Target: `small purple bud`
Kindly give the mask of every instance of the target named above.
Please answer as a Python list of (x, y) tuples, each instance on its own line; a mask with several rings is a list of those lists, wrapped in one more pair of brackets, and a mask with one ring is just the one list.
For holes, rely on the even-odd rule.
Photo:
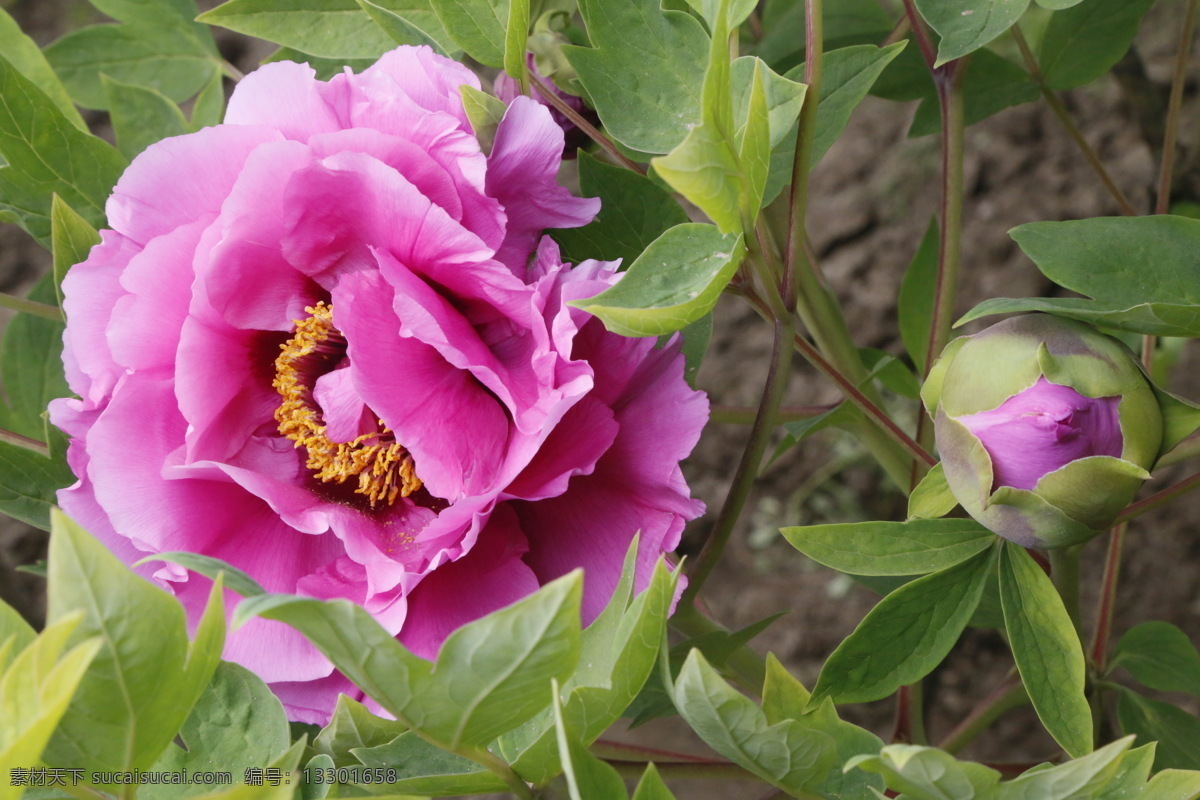
[(1042, 476), (1078, 459), (1100, 455), (1120, 458), (1123, 442), (1118, 412), (1120, 396), (1089, 398), (1066, 386), (1056, 385), (1042, 376), (1034, 385), (1009, 398), (997, 408), (957, 418), (980, 440), (991, 457), (994, 477), (992, 491), (1004, 486), (1032, 490)]

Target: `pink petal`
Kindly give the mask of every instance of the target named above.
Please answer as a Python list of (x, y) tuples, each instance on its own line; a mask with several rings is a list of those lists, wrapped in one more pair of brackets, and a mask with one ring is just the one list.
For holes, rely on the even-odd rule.
[(343, 127), (324, 97), (325, 84), (316, 80), (314, 70), (306, 64), (282, 61), (265, 64), (239, 81), (229, 101), (225, 117), (225, 126), (267, 126), (277, 130), (289, 139), (304, 141), (314, 134), (338, 130)]

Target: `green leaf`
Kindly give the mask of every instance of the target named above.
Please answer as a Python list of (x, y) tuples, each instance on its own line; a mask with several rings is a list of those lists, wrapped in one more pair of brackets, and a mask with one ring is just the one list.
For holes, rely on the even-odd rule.
[[(688, 5), (704, 19), (709, 29), (714, 30), (717, 26), (724, 4), (721, 0), (686, 0)], [(733, 28), (742, 24), (757, 5), (756, 0), (730, 0), (727, 15), (726, 28)]]
[[(247, 768), (264, 766), (286, 751), (291, 744), (288, 722), (282, 704), (260, 678), (237, 664), (222, 662), (178, 734), (186, 749), (172, 742), (153, 766), (152, 771), (229, 771), (240, 777)], [(201, 794), (206, 787), (196, 784), (161, 786), (154, 791), (156, 799), (170, 800)]]
[[(448, 55), (441, 43), (415, 24), (402, 16), (369, 0), (357, 0), (358, 4), (371, 18), (398, 45), (430, 46), (436, 53), (444, 56)], [(460, 89), (470, 88), (465, 84)]]
[(61, 452), (52, 452), (52, 457), (48, 458), (33, 451), (0, 441), (0, 512), (26, 523), (45, 530), (50, 530), (50, 512), (56, 501), (57, 491), (71, 484), (76, 480)]
[(920, 374), (925, 374), (934, 306), (940, 238), (938, 222), (935, 216), (930, 222), (925, 234), (905, 273), (898, 295), (898, 321), (901, 338), (905, 348)]
[(922, 16), (941, 37), (936, 67), (973, 52), (989, 43), (1007, 30), (1020, 19), (1029, 4), (1029, 0), (916, 0), (917, 8)]
[[(689, 385), (696, 389), (696, 376), (710, 344), (713, 328), (713, 319), (712, 310), (697, 320), (690, 323), (680, 330), (683, 341), (682, 350), (685, 360), (685, 368), (684, 377)], [(660, 341), (660, 345), (665, 344), (673, 334), (666, 334)]]
[(506, 30), (504, 50), (504, 69), (509, 76), (517, 79), (524, 93), (528, 88), (528, 78), (526, 72), (526, 44), (530, 28), (530, 0), (509, 0), (509, 9)]
[(632, 800), (676, 800), (660, 776), (654, 764), (650, 762), (647, 767), (634, 792)]
[(500, 68), (505, 66), (506, 35), (510, 4), (504, 0), (429, 0), (441, 23), (451, 39), (466, 53), (484, 65)]
[(813, 560), (842, 572), (859, 575), (918, 575), (939, 572), (973, 558), (996, 543), (996, 536), (978, 523), (968, 519), (930, 519), (905, 522), (879, 522), (849, 523), (783, 528), (780, 533), (797, 549)]
[(1154, 0), (1089, 0), (1072, 8), (1052, 15), (1043, 36), (1038, 56), (1039, 65), (1047, 84), (1055, 90), (1066, 90), (1087, 84), (1109, 71), (1128, 50), (1145, 14)]
[(193, 0), (92, 0), (92, 4), (101, 12), (117, 20), (126, 21), (144, 20), (167, 24), (191, 23), (196, 14), (196, 8)]
[[(825, 53), (815, 129), (812, 164), (818, 163), (828, 149), (844, 130), (854, 110), (861, 102), (887, 65), (904, 50), (905, 44), (901, 42), (883, 48), (867, 45), (845, 47)], [(764, 204), (768, 204), (776, 198), (791, 178), (797, 134), (796, 126), (792, 125), (786, 134), (773, 149), (770, 173), (764, 195)], [(797, 80), (803, 77), (803, 64), (787, 72), (785, 78)]]
[(256, 616), (283, 621), (306, 635), (345, 675), (401, 721), (453, 749), (481, 746), (522, 723), (549, 704), (549, 679), (568, 676), (579, 656), (579, 612), (581, 577), (577, 572), (554, 581), (527, 598), (458, 629), (443, 643), (435, 666), (407, 651), (360, 606), (341, 600), (327, 602), (286, 595), (262, 595), (245, 600), (236, 608), (235, 625)]
[[(395, 47), (395, 40), (354, 0), (231, 0), (199, 16), (197, 20), (277, 43), (317, 57), (333, 59), (375, 59)], [(397, 15), (441, 43), (443, 51), (453, 50), (452, 41), (428, 0), (374, 0), (374, 4)]]
[(126, 165), (125, 159), (107, 143), (78, 129), (39, 88), (23, 76), (4, 58), (0, 56), (0, 156), (7, 164), (0, 172), (0, 215), (11, 213), (23, 228), (44, 244), (49, 242), (51, 198), (56, 192), (94, 227), (100, 227), (104, 219), (104, 205), (112, 187)]
[(880, 699), (923, 677), (945, 658), (967, 624), (979, 602), (995, 556), (995, 548), (950, 567), (910, 582), (884, 597), (826, 661), (814, 689), (814, 699), (818, 701), (828, 697), (838, 702), (859, 702)]
[(45, 55), (76, 102), (87, 108), (106, 109), (109, 103), (100, 77), (106, 75), (117, 82), (155, 89), (177, 103), (195, 95), (210, 79), (217, 66), (212, 49), (203, 42), (176, 29), (140, 23), (118, 25), (108, 24), (91, 26), (69, 33), (46, 48)]
[(0, 7), (0, 41), (4, 42), (4, 57), (8, 59), (14, 68), (35, 85), (54, 103), (65, 118), (78, 129), (86, 133), (88, 129), (64, 86), (35, 42), (23, 32), (12, 18), (4, 9)]
[(1005, 625), (1016, 664), (1035, 710), (1049, 733), (1071, 756), (1078, 758), (1092, 751), (1092, 717), (1084, 692), (1085, 670), (1084, 658), (1078, 635), (1058, 593), (1048, 577), (1023, 548), (1006, 541), (1000, 564), (1000, 587)]
[(175, 136), (188, 132), (190, 125), (178, 107), (166, 96), (154, 89), (121, 83), (102, 74), (101, 79), (119, 150), (130, 160), (151, 144), (164, 138)]
[[(665, 562), (658, 562), (646, 591), (632, 597), (637, 552), (635, 539), (628, 550), (621, 579), (606, 609), (583, 631), (579, 668), (563, 686), (562, 697), (563, 715), (569, 728), (583, 744), (589, 745), (610, 727), (629, 706), (647, 681), (657, 657), (675, 592), (677, 573), (667, 569)], [(511, 761), (516, 772), (531, 783), (544, 783), (560, 772), (552, 716), (534, 717), (529, 726), (510, 737), (511, 743), (501, 740), (502, 752), (517, 750), (520, 755)]]
[(771, 70), (762, 61), (756, 61), (749, 101), (744, 120), (735, 137), (740, 168), (739, 208), (743, 226), (752, 228), (761, 208), (766, 181), (769, 173), (771, 145), (765, 75)]
[(836, 762), (836, 747), (830, 737), (795, 720), (783, 720), (771, 725), (761, 709), (723, 680), (698, 650), (692, 650), (671, 690), (678, 711), (698, 735), (717, 752), (763, 779), (791, 793), (806, 791), (823, 781)]
[[(60, 655), (81, 618), (76, 614), (51, 624), (15, 657), (0, 676), (0, 765), (39, 765), (46, 745), (67, 708), (74, 693), (102, 644), (94, 638), (78, 644), (64, 655)], [(7, 780), (0, 784), (0, 800), (17, 800), (25, 788)], [(0, 657), (0, 663), (4, 663), (8, 657)], [(1, 655), (6, 646), (0, 646)]]
[(157, 561), (177, 564), (213, 580), (219, 575), (224, 575), (224, 586), (244, 597), (249, 597), (265, 594), (265, 590), (245, 572), (219, 559), (201, 554), (179, 551), (168, 551), (147, 556), (134, 564), (135, 567), (145, 563)]
[[(872, 733), (839, 718), (832, 701), (828, 700), (810, 705), (811, 693), (787, 671), (773, 654), (768, 653), (762, 707), (768, 721), (772, 724), (791, 719), (830, 736), (834, 741), (837, 756), (836, 763), (843, 764), (860, 755), (875, 755), (883, 746), (882, 741)], [(834, 768), (814, 790), (823, 797), (844, 798), (872, 797), (871, 789), (883, 789), (883, 783), (879, 778), (863, 772), (845, 771)]]
[[(1200, 754), (1195, 745), (1200, 739), (1200, 719), (1174, 705), (1147, 698), (1123, 687), (1118, 687), (1117, 715), (1121, 730), (1128, 734), (1136, 734), (1139, 745), (1157, 741), (1154, 764), (1154, 770), (1175, 769), (1200, 770)], [(1147, 794), (1147, 797), (1160, 798), (1160, 794)]]
[[(50, 400), (71, 394), (64, 377), (61, 357), (62, 349), (63, 322), (29, 314), (18, 314), (7, 327), (0, 348), (0, 380), (8, 397), (8, 406), (0, 412), (0, 424), (12, 431), (43, 442), (47, 440), (46, 408)], [(29, 299), (49, 304), (57, 302), (57, 289), (53, 275), (46, 275), (29, 294)]]
[(1152, 744), (1128, 750), (1121, 759), (1114, 775), (1096, 797), (1096, 800), (1126, 800), (1138, 796), (1146, 784), (1152, 769), (1155, 748)]
[(700, 318), (710, 310), (736, 270), (744, 253), (743, 236), (721, 234), (714, 226), (697, 223), (685, 223), (667, 230), (639, 256), (619, 283), (594, 297), (569, 303), (601, 318), (608, 329), (629, 336), (650, 336), (673, 332)]
[(220, 71), (215, 71), (209, 81), (196, 97), (193, 102), (191, 118), (189, 122), (189, 129), (194, 131), (202, 128), (219, 124), (223, 119), (225, 111), (225, 103), (223, 75)]
[(1149, 621), (1136, 626), (1125, 633), (1113, 653), (1110, 663), (1111, 668), (1124, 667), (1144, 686), (1163, 691), (1180, 691), (1200, 696), (1200, 654), (1187, 635), (1173, 624), (1160, 621)]
[(1086, 756), (1052, 767), (1028, 772), (1002, 785), (996, 800), (1070, 800), (1083, 797), (1093, 797), (1113, 780), (1127, 751), (1133, 742), (1133, 737), (1129, 736), (1109, 744)]
[(7, 656), (0, 658), (0, 676), (8, 666), (10, 660), (32, 643), (38, 634), (21, 615), (7, 603), (0, 601), (0, 648), (8, 644)]
[(400, 722), (376, 717), (360, 703), (344, 695), (339, 695), (332, 719), (316, 738), (313, 744), (314, 750), (331, 758), (332, 764), (338, 767), (354, 766), (362, 763), (351, 754), (351, 750), (375, 748), (388, 743), (407, 731), (407, 726)]
[(846, 765), (846, 769), (856, 768), (881, 775), (889, 788), (904, 793), (904, 797), (914, 800), (988, 800), (995, 797), (995, 791), (1000, 779), (1000, 772), (982, 765), (957, 761), (952, 755), (934, 748), (905, 744), (893, 744), (883, 748), (879, 755), (861, 756), (851, 759)]
[(1140, 796), (1147, 800), (1195, 800), (1200, 794), (1200, 772), (1176, 770), (1169, 769), (1158, 773), (1148, 783)]
[(1048, 278), (1067, 289), (1093, 298), (1016, 299), (994, 298), (975, 307), (956, 324), (961, 324), (990, 314), (1023, 311), (1044, 311), (1106, 327), (1149, 335), (1200, 337), (1200, 263), (1194, 256), (1200, 246), (1200, 220), (1166, 215), (1132, 218), (1095, 218), (1075, 221), (1027, 223), (1011, 230), (1010, 235)]
[(957, 506), (957, 502), (950, 490), (946, 479), (943, 465), (940, 461), (925, 476), (910, 494), (907, 514), (909, 522), (920, 519), (934, 519), (943, 517)]
[(554, 724), (561, 762), (569, 797), (573, 800), (625, 800), (628, 796), (622, 779), (615, 769), (591, 754), (573, 731), (568, 730), (563, 717), (557, 682), (555, 682), (552, 697)]
[(409, 732), (401, 735), (388, 743), (370, 748), (358, 748), (352, 753), (367, 768), (381, 767), (396, 770), (397, 781), (387, 787), (389, 792), (409, 792), (441, 797), (492, 792), (505, 792), (506, 786), (502, 780), (476, 763), (460, 756), (447, 752)]
[(687, 214), (670, 193), (648, 178), (628, 169), (607, 164), (580, 150), (577, 162), (579, 170), (581, 195), (600, 198), (602, 202), (600, 212), (592, 222), (580, 228), (552, 230), (551, 234), (561, 247), (564, 260), (576, 263), (591, 258), (603, 260), (622, 260), (626, 267), (633, 263), (651, 243), (671, 227), (688, 222)]
[(661, 9), (659, 0), (632, 0), (625, 2), (582, 0), (580, 6), (593, 48), (568, 46), (563, 48), (610, 136), (628, 147), (646, 153), (667, 153), (674, 149), (701, 120), (701, 77), (705, 72), (710, 40), (699, 20), (685, 12)]
[(702, 124), (689, 132), (683, 142), (667, 155), (652, 159), (653, 167), (664, 181), (703, 211), (723, 233), (730, 234), (741, 230), (742, 222), (739, 213), (739, 193), (741, 173), (737, 157), (728, 139), (714, 125)]
[(477, 140), (485, 154), (490, 154), (499, 125), (507, 109), (506, 105), (494, 96), (464, 84), (459, 87), (464, 109)]
[(766, 114), (770, 136), (770, 146), (775, 149), (792, 130), (802, 107), (807, 91), (807, 86), (791, 77), (786, 77), (775, 72), (761, 59), (751, 56), (744, 56), (734, 60), (731, 65), (731, 76), (733, 91), (733, 118), (744, 122), (748, 118), (751, 95), (756, 73), (763, 78), (766, 102)]
[(61, 284), (70, 267), (85, 260), (92, 247), (101, 241), (98, 231), (56, 194), (52, 197), (51, 216), (51, 241), (53, 257), (53, 280), (57, 304), (61, 307), (62, 303)]
[(54, 622), (80, 609), (86, 616), (71, 638), (75, 642), (95, 636), (102, 645), (47, 749), (44, 759), (51, 766), (114, 770), (147, 769), (175, 736), (216, 669), (224, 637), (224, 616), (219, 582), (215, 585), (194, 643), (189, 646), (184, 610), (175, 598), (128, 571), (104, 546), (56, 509), (52, 514), (47, 619)]

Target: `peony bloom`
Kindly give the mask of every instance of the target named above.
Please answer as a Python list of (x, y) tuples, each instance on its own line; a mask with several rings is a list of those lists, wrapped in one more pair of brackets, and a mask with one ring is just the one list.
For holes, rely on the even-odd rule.
[[(453, 629), (522, 597), (574, 568), (585, 568), (584, 622), (598, 614), (617, 582), (625, 550), (639, 532), (639, 584), (662, 553), (675, 547), (685, 522), (701, 513), (679, 470), (707, 417), (707, 400), (684, 383), (680, 347), (618, 336), (566, 302), (593, 295), (616, 282), (615, 264), (589, 261), (570, 268), (542, 229), (585, 225), (598, 210), (598, 201), (573, 197), (555, 182), (564, 136), (545, 108), (528, 98), (514, 98), (485, 157), (462, 110), (459, 85), (479, 86), (473, 73), (423, 47), (391, 51), (370, 69), (319, 83), (306, 65), (282, 62), (264, 66), (237, 85), (224, 124), (154, 144), (132, 163), (107, 203), (110, 231), (64, 282), (68, 320), (64, 358), (74, 398), (54, 402), (51, 419), (71, 437), (68, 459), (79, 481), (59, 494), (61, 506), (129, 563), (158, 552), (185, 550), (220, 558), (255, 577), (269, 591), (359, 602), (414, 652), (430, 658)], [(296, 720), (324, 722), (341, 691), (362, 697), (313, 646), (284, 624), (258, 619), (230, 635), (224, 657), (251, 668), (272, 685)], [(140, 569), (178, 596), (195, 620), (209, 581), (174, 566)]]
[(1011, 318), (977, 334), (952, 341), (931, 372), (922, 394), (935, 422), (935, 435), (949, 488), (969, 515), (998, 534), (1027, 547), (1060, 547), (1084, 541), (1105, 529), (1132, 498), (1158, 456), (1164, 433), (1160, 405), (1137, 360), (1122, 344), (1080, 323), (1040, 314)]

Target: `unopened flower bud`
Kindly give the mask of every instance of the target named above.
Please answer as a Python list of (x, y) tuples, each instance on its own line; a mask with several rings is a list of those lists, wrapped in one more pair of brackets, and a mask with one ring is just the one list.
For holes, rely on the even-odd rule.
[(1080, 323), (1047, 315), (1036, 314), (1013, 318), (951, 343), (936, 363), (921, 394), (935, 420), (936, 439), (950, 491), (972, 517), (1001, 536), (1028, 547), (1052, 548), (1083, 542), (1107, 528), (1136, 493), (1158, 455), (1163, 439), (1162, 415), (1156, 395), (1132, 353), (1119, 342)]

